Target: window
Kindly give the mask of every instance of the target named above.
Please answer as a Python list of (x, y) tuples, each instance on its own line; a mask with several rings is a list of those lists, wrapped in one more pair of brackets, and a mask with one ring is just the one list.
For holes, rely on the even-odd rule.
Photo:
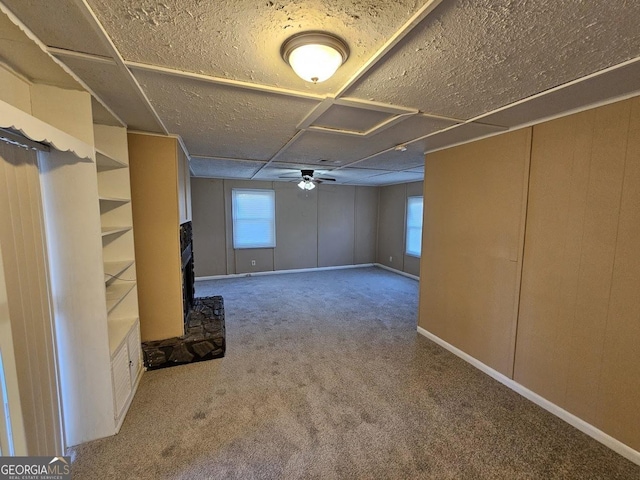
[(407, 208), (406, 244), (406, 254), (413, 256), (420, 257), (421, 253), (422, 228), (423, 214), (423, 196), (417, 196), (415, 197), (408, 197)]
[(275, 248), (275, 192), (271, 190), (232, 189), (233, 243), (235, 249), (256, 248)]

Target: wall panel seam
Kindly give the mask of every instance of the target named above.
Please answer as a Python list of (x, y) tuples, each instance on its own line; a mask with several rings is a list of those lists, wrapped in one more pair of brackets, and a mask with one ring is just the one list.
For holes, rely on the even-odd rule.
[(512, 364), (510, 378), (515, 379), (517, 348), (518, 329), (521, 311), (522, 289), (524, 270), (524, 261), (528, 213), (529, 207), (531, 173), (531, 168), (533, 152), (534, 134), (534, 128), (530, 126), (529, 145), (525, 160), (523, 189), (524, 187), (523, 197), (523, 202), (521, 226), (519, 256), (517, 286), (517, 295), (516, 299), (514, 324), (512, 325), (513, 331), (512, 349), (513, 353)]

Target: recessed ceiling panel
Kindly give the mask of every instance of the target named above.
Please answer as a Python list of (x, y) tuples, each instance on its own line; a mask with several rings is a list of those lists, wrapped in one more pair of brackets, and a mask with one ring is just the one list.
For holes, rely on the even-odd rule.
[(593, 2), (583, 1), (570, 3), (554, 0), (523, 2), (507, 0), (449, 0), (443, 2), (366, 76), (349, 92), (350, 96), (418, 108), (423, 111), (458, 118), (469, 119), (481, 114), (638, 56), (640, 49), (640, 1)]
[(358, 179), (360, 180), (349, 182), (353, 184), (365, 185), (380, 186), (402, 183), (406, 183), (418, 181), (423, 181), (424, 175), (419, 173), (405, 172), (394, 172)]
[(640, 94), (640, 60), (630, 64), (546, 94), (487, 116), (482, 118), (481, 121), (499, 125), (517, 126), (549, 117), (587, 105), (634, 93)]
[[(299, 181), (301, 178), (301, 170), (299, 170), (309, 166), (300, 165), (299, 168), (295, 168), (288, 164), (281, 166), (275, 165), (272, 163), (259, 171), (253, 178), (255, 180), (284, 181)], [(309, 167), (314, 170), (314, 176), (321, 176), (334, 177), (329, 170)]]
[(423, 175), (424, 175), (424, 163), (422, 166), (418, 167), (411, 168), (406, 170), (408, 172), (415, 173), (419, 173)]
[(364, 133), (394, 115), (389, 113), (338, 105), (333, 104), (328, 110), (312, 123), (312, 125), (335, 129), (340, 129)]
[(285, 151), (277, 157), (278, 162), (319, 164), (324, 160), (331, 162), (341, 162), (334, 165), (345, 165), (406, 142), (453, 125), (451, 121), (436, 119), (419, 115), (415, 115), (370, 137), (356, 137), (313, 131), (308, 131), (301, 135), (298, 140)]
[(316, 165), (310, 165), (302, 163), (298, 164), (294, 166), (289, 163), (271, 162), (268, 167), (272, 168), (293, 169), (298, 171), (301, 169), (313, 169), (317, 172), (328, 173), (337, 168), (337, 166), (328, 164), (324, 164), (320, 166)]
[(134, 86), (126, 79), (125, 75), (119, 67), (113, 64), (90, 61), (80, 57), (58, 57), (80, 78), (127, 124), (130, 129), (159, 133), (165, 133), (147, 107), (144, 101), (137, 93)]
[(47, 54), (4, 14), (0, 12), (0, 60), (16, 71), (35, 83), (41, 83), (56, 86), (63, 88), (80, 90), (82, 88), (76, 80), (70, 75)]
[(265, 164), (262, 162), (240, 161), (224, 159), (197, 157), (191, 157), (190, 163), (190, 167), (195, 177), (220, 178), (245, 179), (250, 179), (256, 171)]
[(488, 135), (507, 131), (507, 129), (490, 125), (479, 124), (475, 123), (471, 123), (458, 126), (444, 132), (436, 134), (414, 143), (426, 152), (435, 150), (474, 140)]
[(350, 165), (349, 167), (365, 169), (377, 169), (391, 171), (396, 171), (407, 170), (414, 167), (418, 167), (424, 164), (424, 153), (420, 145), (411, 144), (406, 147), (407, 151), (399, 151), (393, 150)]
[[(422, 4), (413, 0), (397, 0), (390, 2), (375, 0), (363, 0), (356, 2), (345, 2), (341, 0), (311, 1), (271, 1), (237, 0), (231, 1), (167, 0), (162, 2), (133, 0), (88, 0), (91, 6), (125, 59), (233, 79), (322, 93), (335, 91), (346, 82)], [(323, 30), (343, 38), (350, 48), (350, 57), (331, 79), (316, 85), (303, 82), (280, 57), (280, 48), (284, 41), (294, 34), (311, 30)]]
[(83, 14), (79, 2), (56, 0), (2, 0), (5, 5), (43, 42), (48, 46), (71, 50), (103, 56), (110, 56), (110, 51), (105, 47), (101, 37), (97, 34)]
[(145, 71), (136, 71), (135, 74), (168, 129), (183, 138), (191, 155), (258, 160), (268, 160), (286, 144), (296, 133), (296, 126), (318, 102), (298, 98), (233, 88), (200, 81)]
[(367, 170), (363, 170), (351, 168), (342, 168), (344, 169), (335, 170), (330, 173), (330, 176), (337, 179), (341, 183), (351, 183), (366, 182), (366, 179), (380, 175), (390, 173), (384, 170), (372, 170), (374, 169)]

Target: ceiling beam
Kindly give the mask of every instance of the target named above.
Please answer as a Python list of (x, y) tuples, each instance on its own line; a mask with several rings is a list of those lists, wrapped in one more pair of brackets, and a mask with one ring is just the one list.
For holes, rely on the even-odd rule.
[(252, 175), (251, 179), (254, 179), (257, 174), (263, 169), (269, 165), (276, 160), (278, 156), (279, 156), (303, 134), (304, 130), (299, 130), (286, 144), (282, 146), (280, 150), (273, 155), (267, 162)]
[(114, 66), (117, 65), (115, 60), (111, 57), (107, 57), (98, 55), (81, 52), (56, 47), (52, 47), (48, 46), (47, 50), (50, 54), (61, 57), (73, 58), (90, 61), (95, 63), (106, 64)]
[(322, 101), (325, 97), (321, 95), (278, 87), (243, 81), (224, 78), (190, 72), (159, 66), (130, 61), (124, 61), (125, 65), (130, 68), (139, 70), (155, 72), (178, 77), (198, 80), (209, 83), (227, 86), (244, 89), (289, 96), (299, 98)]
[(344, 94), (364, 75), (372, 68), (396, 45), (436, 8), (443, 0), (427, 0), (423, 6), (406, 22), (400, 28), (396, 33), (392, 35), (374, 55), (358, 69), (354, 75), (336, 92), (335, 97), (338, 98)]
[(132, 73), (127, 67), (123, 58), (101, 23), (89, 5), (86, 0), (73, 0), (78, 7), (91, 26), (98, 35), (111, 54), (115, 62), (119, 69), (130, 84), (148, 111), (154, 118), (163, 131), (168, 134), (169, 132), (165, 125)]
[[(2, 3), (0, 1), (0, 11), (6, 15), (10, 20), (13, 23), (32, 41), (47, 55), (49, 56), (54, 63), (58, 65), (71, 77), (87, 92), (99, 102), (115, 120), (125, 127), (126, 123), (116, 114), (113, 111), (84, 81), (63, 62), (49, 51), (49, 47), (42, 42), (21, 20)], [(21, 73), (15, 72), (13, 68), (9, 67), (12, 72), (31, 85), (32, 81), (23, 76)], [(0, 62), (0, 64), (4, 64), (4, 62)]]

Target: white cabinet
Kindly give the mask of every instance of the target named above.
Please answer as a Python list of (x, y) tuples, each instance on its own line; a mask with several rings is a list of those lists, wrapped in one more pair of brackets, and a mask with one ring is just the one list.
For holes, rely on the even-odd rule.
[(114, 395), (114, 404), (115, 418), (116, 422), (122, 415), (123, 410), (130, 395), (132, 390), (131, 385), (129, 367), (129, 355), (127, 346), (127, 342), (123, 342), (112, 358), (112, 379)]
[(116, 346), (112, 354), (111, 366), (112, 370), (112, 377), (116, 430), (119, 430), (124, 418), (126, 412), (132, 400), (142, 373), (142, 365), (139, 326), (137, 319), (131, 326), (125, 322), (119, 322), (117, 326), (123, 330), (130, 327), (119, 345)]

